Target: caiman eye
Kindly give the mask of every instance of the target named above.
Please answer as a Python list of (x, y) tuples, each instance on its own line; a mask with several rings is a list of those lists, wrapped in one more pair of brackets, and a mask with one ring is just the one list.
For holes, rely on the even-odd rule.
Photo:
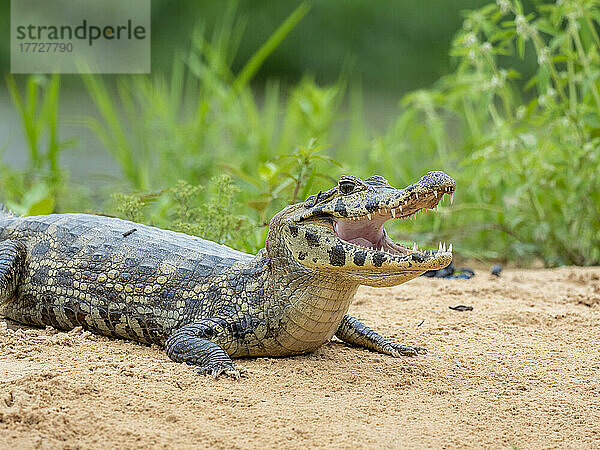
[(342, 194), (349, 194), (353, 192), (355, 188), (355, 184), (350, 181), (341, 181), (339, 184), (339, 189)]

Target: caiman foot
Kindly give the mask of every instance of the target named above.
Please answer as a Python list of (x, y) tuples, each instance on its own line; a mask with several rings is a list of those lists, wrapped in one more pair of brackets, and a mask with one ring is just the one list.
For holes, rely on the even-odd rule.
[(224, 375), (234, 379), (239, 379), (247, 376), (248, 372), (244, 367), (235, 365), (233, 364), (217, 363), (201, 367), (196, 368), (196, 372), (201, 375), (209, 375), (216, 379), (221, 375)]
[(392, 342), (384, 338), (352, 316), (346, 315), (343, 319), (335, 335), (345, 342), (351, 345), (367, 348), (367, 349), (396, 357), (407, 356), (414, 356), (427, 353), (427, 349), (422, 347), (405, 345)]
[(426, 348), (417, 346), (413, 346), (405, 345), (391, 342), (387, 342), (389, 343), (384, 344), (383, 349), (384, 353), (388, 354), (395, 357), (410, 356), (416, 356), (419, 354), (425, 354), (429, 351)]
[(173, 360), (195, 366), (195, 372), (204, 375), (211, 375), (215, 378), (223, 374), (237, 380), (248, 372), (243, 368), (235, 365), (223, 347), (210, 339), (226, 343), (230, 342), (234, 339), (228, 333), (229, 328), (224, 320), (215, 318), (189, 324), (173, 332), (165, 342), (165, 349), (169, 357)]

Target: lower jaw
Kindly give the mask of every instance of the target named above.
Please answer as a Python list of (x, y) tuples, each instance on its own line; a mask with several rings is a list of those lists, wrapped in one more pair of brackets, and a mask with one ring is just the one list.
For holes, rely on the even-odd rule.
[(348, 278), (360, 285), (375, 287), (391, 287), (399, 285), (411, 280), (425, 273), (428, 269), (417, 270), (411, 269), (406, 269), (393, 272), (373, 273), (371, 274), (358, 272), (348, 275)]

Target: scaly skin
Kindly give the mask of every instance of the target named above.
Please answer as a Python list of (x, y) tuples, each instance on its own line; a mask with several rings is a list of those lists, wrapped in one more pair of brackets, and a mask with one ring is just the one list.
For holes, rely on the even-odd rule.
[(342, 177), (337, 187), (309, 198), (303, 203), (290, 206), (275, 216), (271, 222), (265, 249), (252, 256), (203, 239), (113, 218), (81, 214), (63, 214), (20, 218), (4, 211), (0, 216), (0, 314), (25, 324), (68, 330), (78, 326), (100, 334), (162, 345), (173, 360), (195, 365), (200, 373), (223, 374), (238, 377), (243, 371), (230, 358), (248, 356), (287, 356), (313, 351), (335, 335), (346, 343), (395, 356), (417, 354), (425, 349), (390, 342), (346, 313), (359, 285), (392, 286), (405, 282), (429, 270), (442, 268), (452, 260), (451, 251), (441, 247), (437, 252), (413, 250), (394, 244), (384, 232), (383, 223), (393, 217), (409, 217), (421, 209), (436, 207), (443, 194), (453, 194), (455, 181), (441, 172), (432, 172), (405, 189), (394, 189), (381, 177), (372, 177), (363, 181), (354, 177)]

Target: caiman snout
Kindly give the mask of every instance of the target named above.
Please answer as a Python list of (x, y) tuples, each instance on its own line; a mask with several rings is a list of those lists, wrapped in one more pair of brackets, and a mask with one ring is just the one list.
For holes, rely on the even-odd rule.
[(429, 190), (434, 189), (445, 192), (449, 190), (454, 191), (456, 188), (456, 183), (454, 179), (445, 173), (441, 171), (431, 171), (425, 175), (420, 178), (418, 182), (410, 187), (418, 188), (417, 187)]

